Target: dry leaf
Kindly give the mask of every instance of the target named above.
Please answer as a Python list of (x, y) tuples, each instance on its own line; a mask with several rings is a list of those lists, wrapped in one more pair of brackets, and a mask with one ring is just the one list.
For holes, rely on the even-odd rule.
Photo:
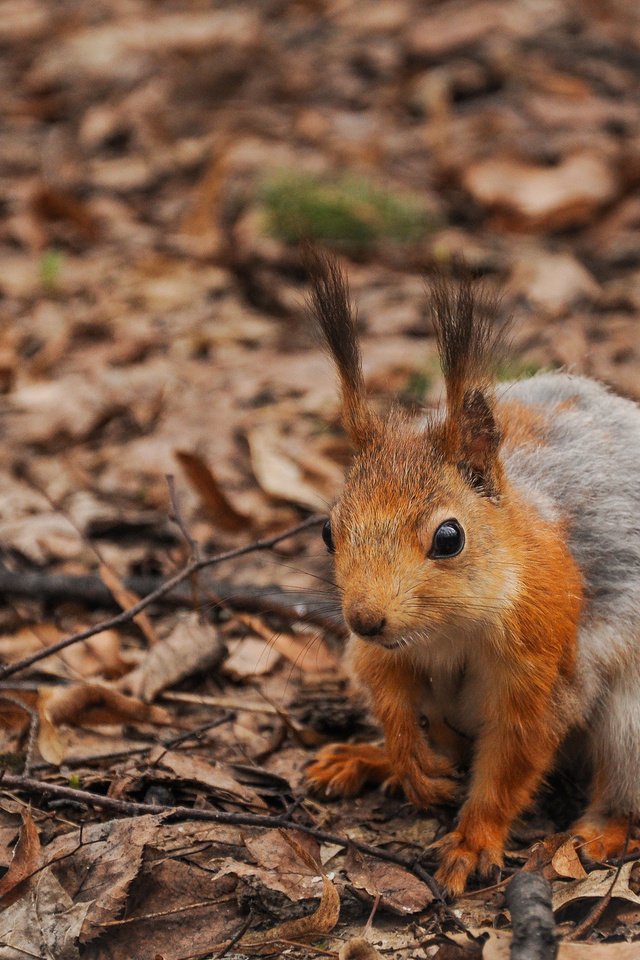
[(44, 694), (46, 713), (54, 724), (68, 723), (109, 724), (127, 721), (149, 722), (160, 724), (170, 723), (171, 719), (166, 710), (124, 695), (116, 690), (96, 683), (81, 683), (63, 688), (41, 691), (41, 698)]
[(41, 849), (37, 828), (29, 812), (25, 811), (21, 814), (23, 822), (12, 860), (7, 871), (0, 880), (0, 907), (4, 909), (9, 906), (22, 896), (27, 888), (27, 882), (39, 865)]
[(57, 960), (79, 960), (78, 936), (92, 903), (74, 903), (50, 869), (37, 873), (30, 891), (14, 904), (0, 912), (0, 960), (22, 960), (26, 957), (48, 957)]
[[(119, 576), (108, 564), (101, 562), (98, 569), (99, 575), (105, 585), (124, 612), (134, 606), (140, 601), (140, 597), (126, 587)], [(133, 619), (151, 646), (157, 643), (158, 637), (147, 612), (143, 610), (134, 616)]]
[(470, 165), (464, 173), (463, 184), (478, 202), (501, 211), (504, 224), (507, 228), (549, 230), (584, 224), (598, 208), (614, 199), (618, 192), (619, 185), (608, 164), (597, 155), (586, 151), (571, 155), (552, 167), (536, 166), (511, 157), (494, 157)]
[(246, 637), (239, 640), (228, 641), (229, 656), (225, 659), (221, 669), (227, 676), (240, 680), (255, 676), (262, 676), (269, 673), (281, 659), (281, 655), (275, 648), (273, 644), (264, 640), (252, 637)]
[[(296, 855), (309, 869), (316, 870), (322, 881), (322, 895), (317, 909), (310, 915), (281, 923), (274, 927), (261, 933), (242, 937), (239, 943), (243, 949), (264, 945), (284, 939), (299, 939), (303, 937), (325, 935), (333, 930), (339, 918), (340, 900), (336, 887), (328, 877), (322, 873), (322, 867), (294, 837), (283, 831), (278, 831)], [(225, 944), (220, 944), (218, 948), (222, 948)]]
[(80, 933), (80, 942), (85, 943), (103, 933), (103, 928), (98, 924), (116, 917), (124, 904), (130, 886), (140, 870), (145, 847), (154, 842), (163, 815), (148, 815), (83, 826), (82, 835), (77, 831), (63, 835), (46, 847), (47, 862), (55, 865), (56, 875), (76, 904), (83, 903), (89, 908)]
[(293, 664), (305, 672), (312, 673), (330, 672), (336, 669), (338, 662), (326, 645), (319, 632), (298, 634), (282, 632), (276, 632), (264, 623), (262, 619), (254, 615), (234, 613), (234, 618), (255, 632), (266, 641), (271, 649), (277, 651)]
[(247, 432), (253, 470), (260, 487), (273, 498), (298, 504), (313, 510), (326, 510), (326, 501), (312, 481), (305, 478), (304, 470), (292, 457), (286, 446), (286, 441), (271, 424), (261, 424)]
[(45, 704), (47, 700), (40, 697), (38, 704), (38, 713), (39, 717), (38, 730), (38, 749), (43, 759), (47, 762), (55, 766), (59, 766), (65, 758), (66, 754), (66, 744), (51, 721), (47, 713)]
[(556, 877), (565, 877), (578, 880), (582, 880), (587, 877), (587, 873), (579, 858), (574, 841), (570, 838), (565, 841), (555, 852), (552, 857), (551, 865), (555, 872)]
[(345, 869), (350, 880), (358, 889), (365, 890), (372, 898), (380, 896), (381, 904), (394, 913), (402, 916), (416, 913), (426, 908), (433, 900), (433, 893), (424, 883), (399, 866), (365, 857), (354, 849), (350, 849), (345, 862)]
[(203, 459), (197, 455), (184, 450), (176, 450), (175, 455), (183, 470), (190, 484), (198, 496), (208, 516), (217, 527), (225, 531), (234, 532), (245, 529), (250, 526), (250, 519), (235, 509), (228, 499), (209, 467)]
[[(638, 954), (638, 943), (617, 943), (608, 944), (590, 943), (574, 943), (560, 942), (558, 949), (557, 960), (637, 960)], [(474, 930), (475, 934), (486, 933), (488, 937), (484, 944), (482, 952), (482, 960), (510, 960), (511, 937), (507, 932), (492, 930)]]
[(169, 636), (157, 643), (147, 654), (141, 663), (130, 673), (120, 681), (120, 686), (147, 701), (153, 700), (158, 693), (192, 674), (210, 671), (218, 665), (224, 655), (225, 649), (217, 629), (210, 622), (201, 622), (197, 613), (193, 612), (179, 619)]
[(561, 877), (568, 877), (574, 879), (584, 879), (587, 875), (577, 853), (574, 841), (570, 833), (562, 833), (560, 834), (553, 834), (534, 844), (528, 859), (522, 869), (526, 872), (541, 872), (546, 879), (552, 881)]
[(338, 956), (339, 960), (382, 960), (381, 954), (367, 941), (361, 938), (353, 938), (342, 945), (339, 951)]
[(631, 889), (629, 883), (631, 872), (639, 861), (635, 861), (624, 864), (612, 888), (612, 884), (616, 871), (612, 869), (591, 871), (585, 879), (567, 883), (558, 882), (553, 884), (552, 908), (556, 911), (570, 903), (580, 899), (602, 898), (612, 889), (612, 898), (621, 898), (636, 904), (640, 905), (640, 896)]
[(241, 784), (234, 778), (228, 767), (218, 763), (212, 764), (196, 756), (191, 756), (159, 747), (149, 755), (149, 764), (158, 766), (171, 770), (177, 777), (210, 787), (217, 792), (258, 807), (266, 807), (265, 803), (259, 795), (249, 787)]

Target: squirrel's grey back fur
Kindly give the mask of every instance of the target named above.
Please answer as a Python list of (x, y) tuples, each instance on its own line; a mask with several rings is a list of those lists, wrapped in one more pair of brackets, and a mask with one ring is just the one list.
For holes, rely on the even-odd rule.
[[(497, 400), (515, 401), (543, 410), (553, 408), (544, 444), (506, 445), (501, 456), (509, 481), (547, 518), (566, 521), (568, 544), (585, 580), (585, 605), (579, 630), (576, 684), (581, 714), (588, 716), (593, 751), (606, 751), (609, 768), (616, 771), (616, 782), (609, 785), (603, 802), (640, 813), (640, 407), (592, 380), (562, 372), (537, 375), (529, 379), (497, 385)], [(619, 761), (611, 755), (619, 752)]]

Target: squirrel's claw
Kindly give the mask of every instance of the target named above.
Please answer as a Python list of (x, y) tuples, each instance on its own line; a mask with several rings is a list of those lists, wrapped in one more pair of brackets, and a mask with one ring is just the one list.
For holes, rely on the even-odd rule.
[(451, 896), (457, 896), (463, 893), (470, 874), (475, 871), (482, 878), (491, 879), (499, 872), (503, 864), (503, 851), (501, 847), (493, 845), (486, 845), (472, 841), (460, 831), (452, 831), (432, 846), (439, 850), (441, 863), (435, 875), (437, 881)]

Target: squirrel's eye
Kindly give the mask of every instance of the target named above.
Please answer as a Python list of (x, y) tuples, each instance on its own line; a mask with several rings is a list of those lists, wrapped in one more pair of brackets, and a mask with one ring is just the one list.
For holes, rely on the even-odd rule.
[(332, 535), (331, 524), (328, 519), (322, 527), (322, 537), (325, 544), (329, 553), (335, 553), (335, 547)]
[(437, 529), (434, 535), (431, 548), (428, 555), (431, 559), (444, 559), (453, 557), (459, 554), (463, 549), (465, 542), (465, 537), (463, 529), (456, 519), (449, 519), (442, 523)]

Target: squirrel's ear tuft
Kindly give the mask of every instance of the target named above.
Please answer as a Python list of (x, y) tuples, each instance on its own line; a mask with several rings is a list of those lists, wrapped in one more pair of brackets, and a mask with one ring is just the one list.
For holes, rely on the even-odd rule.
[(367, 406), (360, 352), (356, 329), (356, 318), (350, 304), (348, 283), (335, 257), (314, 248), (307, 248), (303, 255), (304, 265), (310, 275), (311, 289), (308, 305), (310, 313), (336, 366), (341, 388), (343, 425), (357, 449), (362, 447), (372, 432), (376, 418)]
[(457, 432), (457, 455), (459, 459), (457, 465), (465, 479), (484, 496), (495, 497), (501, 492), (502, 470), (498, 455), (501, 439), (490, 403), (480, 389), (470, 388), (463, 396), (461, 414)]
[(493, 414), (493, 394), (494, 372), (505, 353), (505, 327), (497, 323), (498, 305), (482, 288), (476, 289), (467, 274), (463, 278), (459, 283), (441, 277), (435, 280), (430, 291), (430, 304), (446, 386), (446, 416), (444, 428), (444, 455), (451, 462), (456, 463), (472, 485), (485, 495), (494, 496), (499, 492), (501, 469), (498, 456), (501, 437)]

